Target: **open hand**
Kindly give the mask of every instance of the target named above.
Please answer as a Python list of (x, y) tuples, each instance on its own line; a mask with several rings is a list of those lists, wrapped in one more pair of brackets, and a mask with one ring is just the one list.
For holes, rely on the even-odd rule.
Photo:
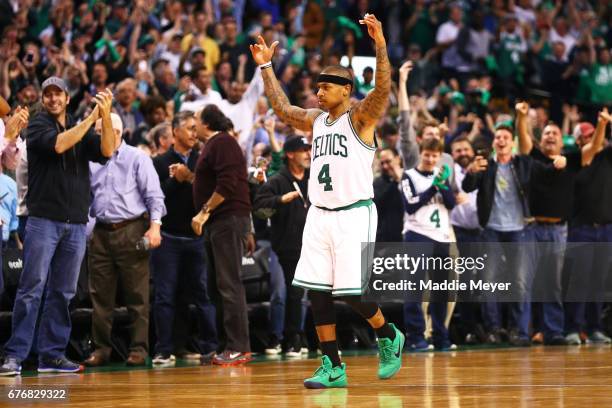
[(400, 82), (405, 82), (408, 78), (410, 73), (413, 68), (413, 64), (412, 61), (407, 61), (402, 64), (403, 65), (399, 68)]
[(98, 93), (95, 97), (95, 101), (97, 105), (101, 117), (110, 117), (113, 99), (113, 94), (108, 88), (103, 91)]
[(256, 64), (261, 65), (267, 63), (271, 61), (275, 50), (279, 43), (278, 41), (275, 41), (268, 47), (263, 37), (260, 34), (257, 39), (257, 44), (253, 44), (249, 46), (254, 60)]

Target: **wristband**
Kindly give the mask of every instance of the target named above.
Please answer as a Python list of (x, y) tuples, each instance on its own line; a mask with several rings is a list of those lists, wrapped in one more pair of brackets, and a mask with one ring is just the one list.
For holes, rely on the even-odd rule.
[(272, 63), (270, 60), (269, 62), (259, 65), (259, 67), (262, 71), (263, 70), (267, 68), (271, 68), (272, 67)]

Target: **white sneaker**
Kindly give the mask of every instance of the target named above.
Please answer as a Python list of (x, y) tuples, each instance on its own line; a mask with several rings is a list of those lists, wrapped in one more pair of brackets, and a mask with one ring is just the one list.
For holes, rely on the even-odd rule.
[(172, 354), (169, 354), (157, 353), (152, 360), (153, 365), (161, 365), (173, 363), (176, 361), (176, 357)]

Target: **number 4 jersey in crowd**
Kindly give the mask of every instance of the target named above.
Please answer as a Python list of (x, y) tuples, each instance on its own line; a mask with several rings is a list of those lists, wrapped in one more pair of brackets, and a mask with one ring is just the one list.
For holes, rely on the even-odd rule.
[[(434, 191), (431, 191), (431, 198), (413, 213), (406, 212), (404, 216), (404, 227), (403, 234), (410, 231), (423, 235), (433, 240), (440, 242), (449, 242), (451, 237), (450, 231), (449, 212), (444, 204), (442, 196)], [(408, 204), (416, 203), (425, 196), (429, 189), (433, 189), (432, 184), (434, 179), (440, 170), (439, 168), (435, 168), (433, 172), (427, 174), (419, 172), (416, 168), (405, 171), (401, 184), (402, 191)]]

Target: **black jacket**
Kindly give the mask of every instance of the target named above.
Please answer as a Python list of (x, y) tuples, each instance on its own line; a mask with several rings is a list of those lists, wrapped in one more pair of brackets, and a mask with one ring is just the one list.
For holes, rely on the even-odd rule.
[(296, 199), (284, 205), (281, 201), (282, 195), (294, 191), (293, 181), (300, 183), (300, 188), (309, 207), (307, 189), (301, 186), (307, 186), (309, 174), (307, 169), (303, 180), (299, 181), (292, 176), (287, 167), (283, 166), (278, 172), (258, 189), (253, 206), (255, 215), (261, 218), (271, 218), (271, 238), (272, 248), (279, 257), (298, 259), (300, 254), (302, 243), (302, 236), (306, 219), (307, 211), (301, 198)]
[(374, 201), (376, 205), (378, 213), (378, 225), (376, 237), (376, 242), (402, 242), (402, 235), (404, 211), (404, 206), (399, 186), (400, 185), (385, 174), (375, 179), (373, 183), (374, 195)]
[[(193, 199), (193, 187), (191, 183), (187, 182), (180, 183), (174, 178), (169, 176), (169, 166), (173, 164), (185, 164), (179, 155), (172, 146), (167, 152), (154, 158), (153, 163), (156, 171), (159, 177), (162, 190), (165, 196), (165, 202), (167, 213), (162, 219), (162, 224), (161, 231), (174, 235), (195, 238), (196, 236), (191, 227), (191, 221), (197, 212), (195, 209)], [(197, 161), (200, 153), (194, 147), (191, 151), (186, 164), (190, 171), (194, 172)]]
[(60, 124), (44, 110), (30, 120), (27, 130), (28, 188), (26, 203), (30, 216), (40, 217), (56, 221), (84, 224), (88, 222), (88, 212), (91, 201), (89, 160), (103, 164), (108, 160), (101, 154), (100, 137), (90, 128), (81, 141), (62, 154), (56, 153), (55, 148), (58, 135), (66, 130), (75, 126), (76, 122), (67, 114), (66, 128), (62, 128)]
[[(488, 223), (494, 202), (496, 174), (498, 165), (496, 161), (490, 158), (486, 170), (476, 174), (468, 173), (464, 179), (462, 185), (463, 190), (467, 193), (478, 189), (477, 202), (478, 219), (481, 227), (485, 228)], [(523, 213), (526, 218), (530, 218), (529, 199), (528, 195), (531, 171), (533, 166), (541, 166), (543, 170), (552, 172), (556, 171), (552, 165), (541, 163), (526, 155), (515, 155), (511, 161), (511, 170), (519, 190), (518, 192), (523, 208)]]

